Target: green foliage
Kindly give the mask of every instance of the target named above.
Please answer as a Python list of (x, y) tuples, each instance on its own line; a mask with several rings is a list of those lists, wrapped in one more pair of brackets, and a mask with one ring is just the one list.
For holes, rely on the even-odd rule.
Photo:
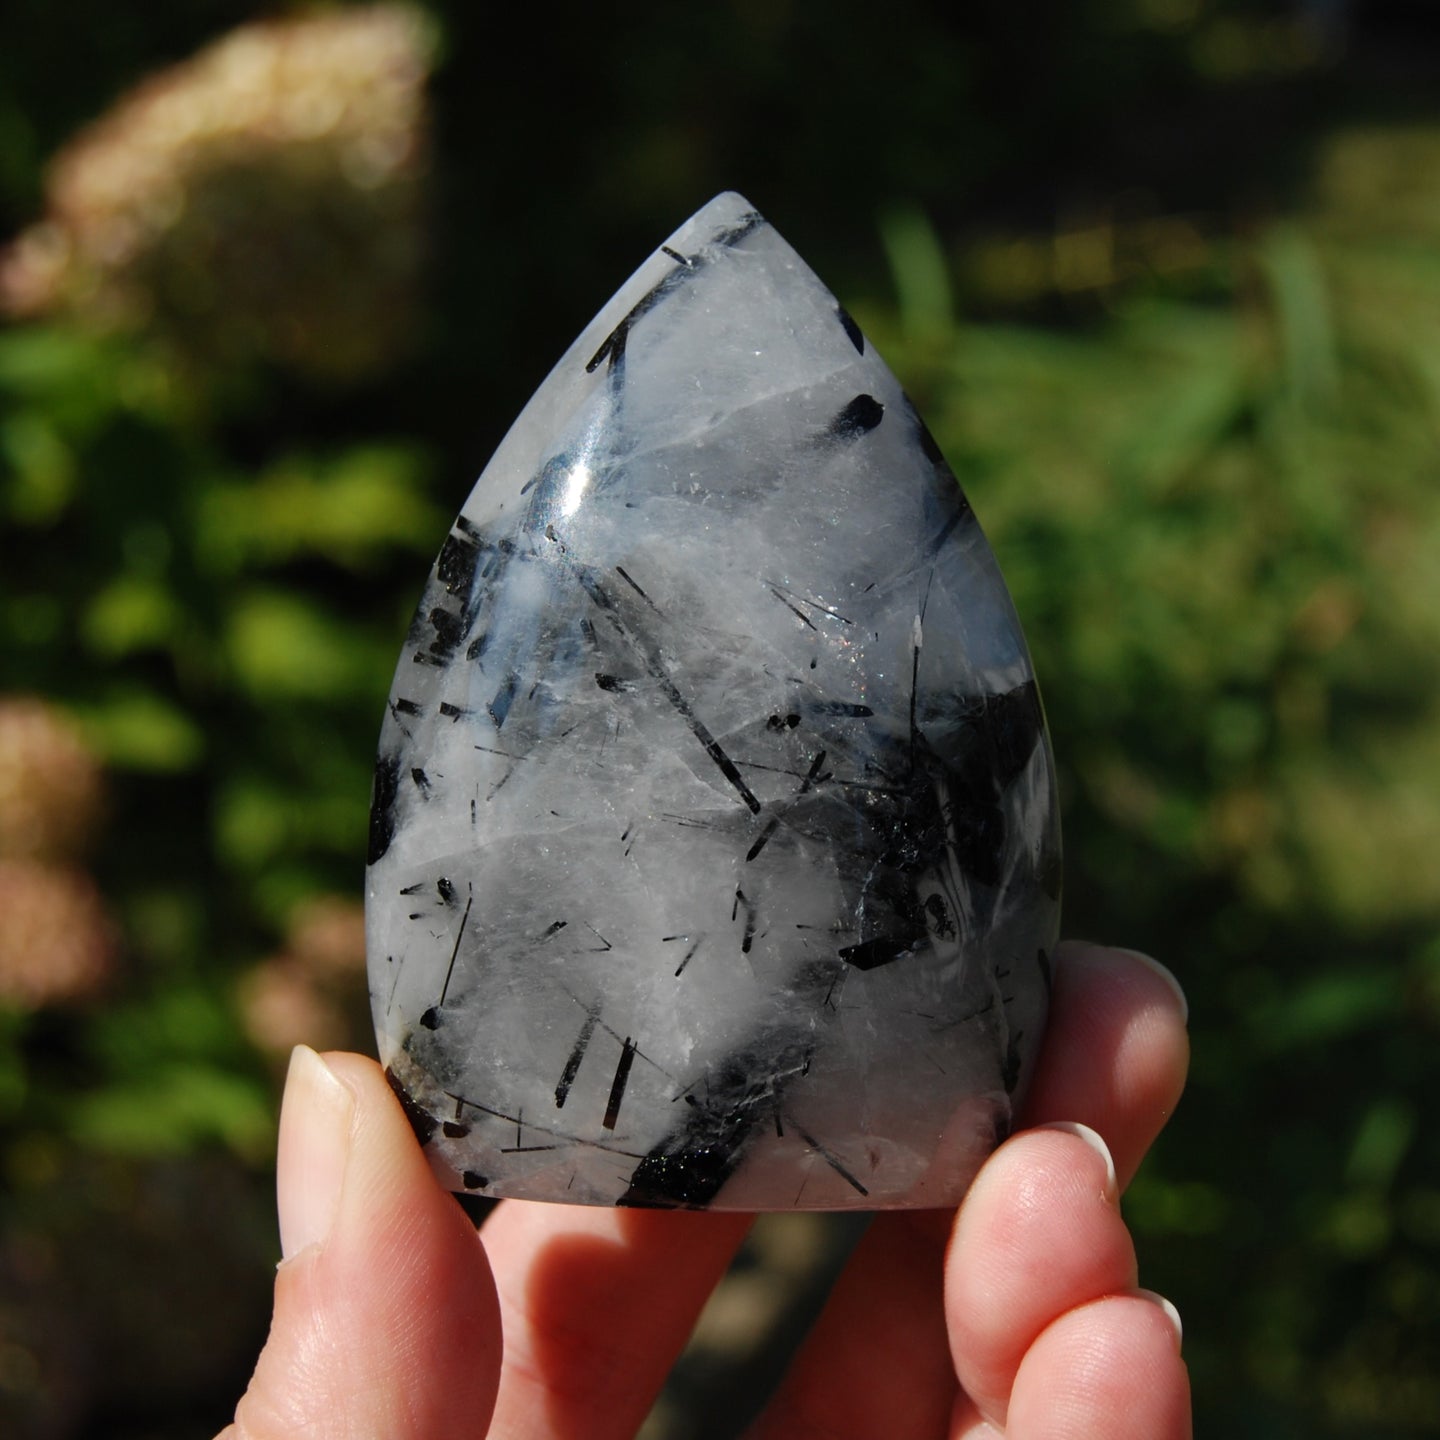
[[(260, 463), (239, 461), (227, 432), (243, 394), (195, 383), (158, 347), (61, 328), (30, 326), (0, 331), (0, 646), (7, 659), (5, 687), (62, 701), (110, 772), (111, 811), (95, 862), (122, 937), (121, 974), (106, 1002), (61, 1015), (0, 1016), (0, 1229), (18, 1244), (70, 1232), (80, 1218), (55, 1192), (74, 1181), (76, 1157), (111, 1168), (110, 1184), (130, 1184), (168, 1164), (210, 1164), (217, 1151), (232, 1158), (226, 1184), (263, 1187), (275, 1140), (274, 1084), (236, 1002), (236, 982), (271, 948), (297, 901), (317, 891), (356, 893), (363, 859), (370, 758), (406, 595), (437, 544), (443, 521), (427, 493), (427, 459), (414, 441), (266, 444)], [(269, 1236), (245, 1233), (250, 1263), (263, 1272)]]

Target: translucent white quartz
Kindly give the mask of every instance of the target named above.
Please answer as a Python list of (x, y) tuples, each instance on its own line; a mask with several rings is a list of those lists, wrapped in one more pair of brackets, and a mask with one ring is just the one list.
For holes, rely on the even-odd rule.
[(580, 1203), (754, 1209), (953, 1205), (1010, 1121), (1042, 1032), (1058, 913), (1060, 851), (1052, 763), (1027, 647), (991, 552), (953, 476), (895, 379), (815, 274), (741, 196), (724, 194), (693, 217), (621, 288), (541, 386), (485, 469), (441, 550), (400, 658), (379, 745), (368, 874), (369, 983), (382, 1060), (439, 1172), (457, 1191)]

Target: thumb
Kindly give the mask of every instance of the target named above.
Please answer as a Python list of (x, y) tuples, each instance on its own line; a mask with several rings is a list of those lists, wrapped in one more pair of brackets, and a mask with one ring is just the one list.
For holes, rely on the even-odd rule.
[(302, 1045), (292, 1055), (280, 1120), (277, 1185), (283, 1259), (277, 1273), (273, 1324), (249, 1387), (221, 1440), (436, 1440), (484, 1435), (494, 1406), (501, 1352), (499, 1309), (493, 1279), (475, 1230), (432, 1176), (401, 1109), (375, 1062), (350, 1054), (319, 1055)]

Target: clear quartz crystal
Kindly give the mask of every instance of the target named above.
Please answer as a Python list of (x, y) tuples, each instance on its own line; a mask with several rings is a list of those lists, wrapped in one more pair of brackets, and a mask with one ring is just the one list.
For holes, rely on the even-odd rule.
[(898, 383), (824, 284), (743, 198), (725, 193), (701, 210), (643, 264), (561, 359), (498, 448), (444, 542), (401, 654), (380, 738), (366, 891), (370, 986), (381, 1057), (438, 1172), (457, 1191), (563, 1202), (745, 1210), (953, 1205), (1011, 1121), (1042, 1035), (1059, 909), (1060, 843), (1052, 760), (1027, 647), (994, 558), (954, 477)]

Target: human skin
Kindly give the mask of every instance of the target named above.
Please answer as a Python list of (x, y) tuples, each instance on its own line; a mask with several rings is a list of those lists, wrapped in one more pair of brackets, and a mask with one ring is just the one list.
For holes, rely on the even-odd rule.
[[(297, 1049), (282, 1107), (277, 1182), (282, 1250), (271, 1333), (225, 1440), (622, 1440), (634, 1435), (754, 1217), (502, 1202), (478, 1233), (434, 1178), (393, 1095), (373, 1060)], [(982, 1440), (1189, 1440), (1189, 1390), (1175, 1308), (1139, 1286), (1134, 1248), (1120, 1212), (1120, 1195), (1181, 1096), (1188, 1057), (1185, 999), (1168, 971), (1137, 953), (1071, 942), (1056, 950), (1050, 1025), (1019, 1129), (986, 1163), (957, 1211), (884, 1212), (873, 1221), (749, 1440)]]

